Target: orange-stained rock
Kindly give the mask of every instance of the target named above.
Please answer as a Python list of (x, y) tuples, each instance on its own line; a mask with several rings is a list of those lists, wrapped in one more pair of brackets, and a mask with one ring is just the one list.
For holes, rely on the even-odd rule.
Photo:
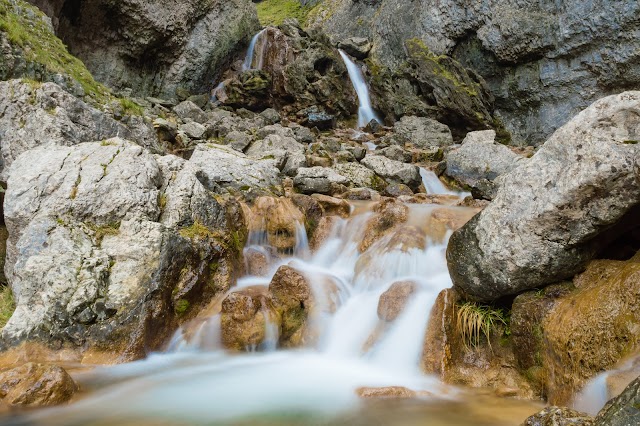
[(71, 377), (63, 368), (53, 365), (48, 365), (33, 363), (28, 363), (10, 370), (0, 372), (0, 397), (3, 402), (11, 406), (47, 406), (58, 405), (69, 401), (77, 390), (77, 386)]
[(393, 321), (402, 313), (406, 306), (408, 301), (417, 289), (416, 283), (409, 281), (402, 281), (391, 284), (390, 288), (381, 295), (377, 309), (378, 317), (382, 320), (389, 322)]
[(390, 386), (388, 387), (361, 387), (356, 389), (356, 393), (359, 397), (364, 398), (413, 398), (417, 396), (416, 392), (405, 387), (397, 386)]

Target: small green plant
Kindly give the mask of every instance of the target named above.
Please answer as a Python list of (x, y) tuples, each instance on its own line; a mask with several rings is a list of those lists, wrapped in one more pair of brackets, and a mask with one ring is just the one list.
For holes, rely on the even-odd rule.
[(174, 311), (176, 315), (181, 316), (185, 314), (188, 310), (190, 306), (190, 302), (184, 299), (180, 299), (175, 303), (174, 307)]
[(95, 238), (99, 245), (101, 243), (105, 236), (111, 236), (118, 235), (121, 222), (112, 222), (105, 225), (98, 226), (98, 225), (91, 223), (86, 224), (94, 233)]
[(192, 239), (203, 239), (209, 237), (215, 237), (216, 235), (206, 226), (200, 222), (196, 220), (193, 225), (185, 228), (180, 229), (179, 233), (182, 237)]
[(0, 287), (0, 328), (4, 327), (12, 315), (15, 309), (15, 303), (11, 289), (7, 286)]
[(483, 336), (486, 340), (490, 348), (491, 346), (490, 340), (492, 332), (499, 323), (505, 326), (509, 326), (505, 312), (501, 309), (497, 309), (493, 307), (485, 305), (480, 305), (473, 302), (466, 302), (456, 307), (456, 325), (458, 332), (462, 335), (463, 343), (467, 349), (471, 347), (475, 348), (479, 347)]
[(165, 207), (166, 209), (167, 202), (167, 198), (166, 194), (159, 194), (158, 197), (158, 205), (161, 211), (164, 211)]
[(138, 104), (134, 101), (130, 99), (124, 98), (119, 98), (119, 102), (124, 111), (125, 115), (131, 115), (142, 116), (145, 110)]

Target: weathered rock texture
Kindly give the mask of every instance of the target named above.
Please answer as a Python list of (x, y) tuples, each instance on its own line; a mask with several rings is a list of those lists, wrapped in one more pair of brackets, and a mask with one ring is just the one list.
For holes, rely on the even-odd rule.
[(243, 218), (239, 208), (230, 202), (226, 208), (211, 195), (198, 179), (199, 168), (174, 156), (156, 157), (141, 147), (120, 139), (111, 139), (101, 142), (85, 143), (70, 147), (48, 145), (27, 151), (15, 160), (9, 180), (4, 213), (9, 236), (5, 272), (18, 304), (15, 312), (2, 332), (2, 342), (4, 347), (26, 340), (40, 341), (53, 348), (69, 347), (88, 354), (106, 353), (120, 361), (142, 358), (148, 350), (158, 349), (181, 321), (188, 319), (215, 294), (229, 289), (234, 273), (234, 262), (244, 241)]
[(599, 100), (557, 131), (532, 158), (505, 176), (494, 200), (485, 210), (452, 235), (447, 252), (448, 265), (454, 284), (470, 297), (480, 300), (490, 300), (542, 286), (568, 278), (583, 270), (586, 264), (615, 234), (638, 226), (637, 214), (633, 212), (640, 202), (638, 142), (640, 138), (640, 92), (626, 92)]
[(621, 395), (609, 401), (605, 407), (600, 411), (595, 419), (595, 425), (600, 426), (626, 426), (640, 423), (640, 378), (637, 378), (627, 387)]
[[(389, 0), (371, 1), (325, 0), (312, 20), (326, 30), (336, 42), (355, 36), (367, 38), (373, 45), (370, 56), (385, 67), (397, 69), (407, 60), (406, 41), (417, 37), (437, 55), (448, 54), (484, 77), (496, 99), (497, 110), (518, 143), (539, 144), (571, 117), (600, 97), (635, 87), (640, 83), (640, 40), (637, 35), (640, 19), (640, 6), (639, 2), (602, 0), (590, 2), (575, 0), (561, 2), (530, 0), (469, 1), (453, 0), (433, 0), (405, 1)], [(418, 92), (406, 84), (396, 90), (409, 94)]]
[(10, 406), (49, 406), (61, 404), (69, 401), (77, 390), (77, 386), (68, 373), (60, 367), (53, 365), (48, 365), (28, 363), (10, 370), (0, 372), (0, 399)]
[(28, 150), (39, 146), (52, 143), (58, 145), (71, 146), (79, 143), (106, 139), (117, 136), (134, 140), (141, 145), (154, 149), (157, 145), (156, 137), (152, 129), (139, 117), (130, 116), (118, 121), (111, 115), (93, 107), (69, 93), (55, 83), (39, 83), (20, 80), (0, 81), (0, 181), (7, 181), (10, 165), (19, 155)]
[(57, 35), (69, 46), (69, 50), (84, 61), (97, 79), (114, 88), (132, 88), (138, 94), (157, 95), (174, 97), (177, 88), (193, 92), (204, 92), (211, 89), (210, 84), (232, 55), (243, 46), (258, 29), (259, 25), (255, 8), (250, 0), (195, 0), (176, 2), (133, 0), (120, 1), (106, 0), (52, 1), (32, 0), (52, 17)]

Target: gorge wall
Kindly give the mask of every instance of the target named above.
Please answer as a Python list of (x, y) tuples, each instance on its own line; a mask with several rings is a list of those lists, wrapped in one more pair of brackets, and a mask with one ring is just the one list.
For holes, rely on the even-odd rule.
[(600, 97), (632, 88), (640, 83), (640, 4), (636, 2), (574, 0), (562, 2), (550, 0), (501, 0), (497, 1), (431, 0), (406, 1), (378, 0), (326, 0), (310, 15), (310, 25), (321, 25), (336, 43), (352, 36), (367, 37), (373, 44), (370, 56), (376, 63), (392, 69), (400, 67), (407, 59), (406, 41), (417, 37), (434, 53), (449, 55), (480, 74), (486, 80), (495, 98), (495, 106), (516, 144), (538, 145), (571, 117)]

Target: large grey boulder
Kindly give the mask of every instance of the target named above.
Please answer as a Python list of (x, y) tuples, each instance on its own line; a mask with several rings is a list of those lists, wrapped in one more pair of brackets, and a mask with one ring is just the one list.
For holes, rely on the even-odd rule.
[(470, 132), (463, 141), (461, 146), (450, 151), (446, 155), (446, 169), (445, 174), (465, 186), (470, 188), (484, 198), (491, 199), (495, 193), (498, 185), (494, 182), (500, 176), (512, 170), (525, 160), (506, 146), (495, 141), (495, 130)]
[(349, 184), (349, 179), (337, 172), (332, 168), (316, 166), (307, 168), (303, 167), (298, 169), (293, 181), (296, 189), (305, 194), (332, 194), (343, 185)]
[(49, 143), (68, 146), (84, 142), (106, 139), (117, 136), (134, 140), (141, 145), (154, 149), (157, 143), (155, 134), (150, 126), (145, 123), (141, 117), (134, 116), (118, 121), (111, 115), (93, 107), (69, 93), (54, 83), (38, 83), (21, 80), (0, 81), (0, 181), (6, 181), (8, 177), (8, 169), (13, 161), (23, 152), (41, 145)]
[(634, 380), (619, 396), (610, 400), (598, 414), (595, 419), (595, 426), (628, 426), (640, 424), (640, 377)]
[(220, 236), (235, 233), (234, 223), (242, 224), (242, 219), (229, 220), (229, 210), (214, 198), (199, 181), (197, 167), (177, 157), (156, 157), (138, 145), (120, 139), (111, 139), (103, 142), (85, 143), (70, 147), (51, 145), (36, 148), (21, 155), (13, 164), (5, 200), (5, 219), (9, 235), (5, 271), (17, 303), (16, 310), (2, 332), (2, 347), (6, 348), (25, 340), (34, 340), (54, 348), (63, 344), (82, 353), (106, 354), (107, 359), (122, 361), (145, 356), (148, 350), (157, 350), (181, 322), (191, 317), (217, 293), (228, 289), (237, 248)]
[(433, 146), (448, 146), (453, 144), (453, 139), (449, 127), (435, 120), (426, 117), (404, 116), (395, 124), (394, 129), (396, 139), (405, 144), (418, 148), (427, 148)]
[(378, 175), (391, 183), (398, 183), (405, 184), (415, 191), (421, 184), (422, 182), (418, 166), (404, 163), (381, 156), (375, 155), (367, 155), (360, 163), (373, 171)]
[(345, 177), (349, 180), (350, 187), (370, 188), (379, 191), (383, 190), (386, 186), (386, 182), (370, 169), (356, 162), (351, 162), (345, 163), (336, 164), (333, 168), (341, 175)]
[(80, 4), (74, 7), (63, 7), (64, 1), (46, 2), (42, 0), (31, 0), (41, 6), (53, 18), (57, 35), (68, 45), (70, 52), (81, 59), (97, 79), (116, 89), (131, 88), (137, 94), (175, 98), (177, 89), (201, 93), (209, 91), (213, 79), (221, 72), (229, 57), (245, 46), (251, 37), (260, 28), (255, 7), (250, 0), (190, 0), (170, 3), (160, 0), (96, 0)]
[(586, 264), (616, 231), (624, 232), (624, 229), (610, 229), (620, 222), (628, 222), (632, 225), (639, 225), (634, 210), (640, 203), (640, 160), (638, 145), (640, 138), (640, 92), (625, 92), (621, 94), (601, 99), (582, 112), (555, 133), (532, 158), (501, 178), (502, 183), (492, 203), (463, 227), (452, 235), (447, 252), (449, 270), (455, 286), (470, 297), (480, 300), (491, 300), (549, 284), (573, 276), (584, 268)]
[(270, 134), (263, 139), (253, 142), (245, 152), (249, 157), (257, 159), (272, 158), (277, 162), (279, 168), (283, 169), (289, 157), (299, 159), (304, 157), (305, 147), (295, 139), (293, 137), (281, 136), (277, 134)]
[(189, 161), (199, 167), (201, 180), (209, 190), (220, 193), (255, 190), (267, 192), (278, 192), (281, 182), (276, 160), (270, 158), (264, 159), (254, 159), (227, 146), (212, 144), (199, 144), (196, 148)]

